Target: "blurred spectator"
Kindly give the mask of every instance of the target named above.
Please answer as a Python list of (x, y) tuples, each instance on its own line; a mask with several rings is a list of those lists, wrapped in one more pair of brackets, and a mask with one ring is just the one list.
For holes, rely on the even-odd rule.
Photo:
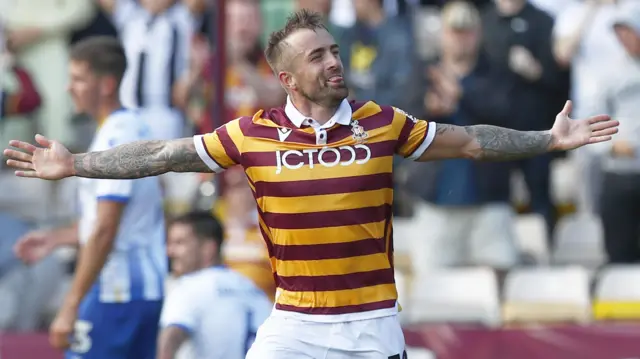
[[(192, 50), (192, 62), (186, 83), (181, 84), (190, 97), (189, 112), (190, 119), (196, 123), (201, 134), (213, 131), (214, 126), (242, 116), (253, 116), (259, 109), (280, 106), (284, 102), (285, 94), (264, 56), (260, 38), (262, 30), (262, 20), (258, 0), (231, 0), (226, 5), (226, 30), (227, 46), (226, 50), (225, 101), (225, 117), (221, 119), (212, 117), (214, 84), (213, 79), (213, 70), (217, 62), (209, 46), (209, 42), (202, 39), (195, 41)], [(226, 179), (230, 174), (226, 172), (220, 176), (222, 188), (226, 188)], [(208, 181), (211, 176), (204, 175), (201, 180)], [(248, 186), (245, 181), (243, 185)]]
[[(185, 123), (180, 101), (177, 99), (178, 81), (188, 70), (191, 39), (196, 27), (196, 21), (185, 5), (174, 0), (98, 0), (104, 10), (110, 14), (113, 22), (118, 30), (127, 55), (128, 67), (121, 85), (120, 94), (124, 108), (140, 108), (140, 115), (150, 127), (152, 139), (171, 139), (184, 137)], [(168, 208), (172, 212), (182, 211), (190, 199), (195, 188), (194, 174), (167, 173), (162, 176), (165, 198)]]
[(260, 288), (266, 293), (269, 299), (274, 300), (276, 288), (268, 252), (261, 231), (254, 197), (248, 185), (246, 176), (242, 168), (237, 167), (227, 171), (226, 184), (222, 200), (217, 203), (214, 212), (223, 221), (225, 229), (225, 243), (222, 253), (224, 262), (231, 268), (248, 277)]
[[(495, 4), (489, 7), (483, 15), (483, 47), (486, 51), (490, 66), (501, 72), (499, 82), (506, 84), (505, 90), (508, 91), (511, 107), (506, 127), (521, 130), (546, 130), (551, 128), (555, 117), (561, 108), (559, 101), (563, 96), (559, 89), (566, 88), (566, 74), (559, 69), (552, 54), (551, 36), (553, 24), (553, 19), (543, 11), (536, 8), (525, 0), (495, 0)], [(550, 170), (551, 154), (548, 154), (517, 162), (517, 166), (523, 173), (530, 195), (530, 207), (533, 212), (540, 214), (545, 218), (550, 235), (555, 221), (554, 209), (550, 198)]]
[(32, 78), (42, 98), (42, 103), (35, 116), (35, 124), (29, 122), (29, 118), (20, 119), (25, 124), (19, 129), (24, 132), (18, 138), (30, 137), (37, 131), (67, 144), (72, 144), (74, 133), (71, 123), (72, 111), (69, 95), (64, 91), (68, 80), (67, 68), (69, 39), (74, 30), (80, 29), (92, 19), (95, 13), (95, 6), (91, 1), (83, 0), (40, 1), (34, 0), (22, 0), (18, 1), (3, 2), (0, 19), (5, 29), (7, 47), (15, 56), (17, 65), (24, 68)]
[(262, 28), (262, 22), (259, 5), (256, 0), (231, 0), (226, 5), (227, 68), (225, 82), (225, 108), (226, 117), (222, 119), (212, 119), (209, 111), (212, 107), (213, 80), (213, 68), (216, 63), (215, 58), (209, 62), (210, 49), (206, 41), (197, 41), (192, 48), (191, 81), (185, 87), (198, 96), (191, 96), (191, 106), (196, 106), (196, 110), (190, 109), (191, 118), (198, 126), (198, 132), (203, 133), (211, 132), (214, 128), (214, 122), (218, 124), (243, 116), (252, 116), (261, 108), (267, 108), (280, 105), (284, 102), (285, 94), (264, 57), (260, 39)]
[(354, 5), (357, 21), (353, 27), (346, 29), (338, 41), (341, 49), (341, 55), (344, 68), (351, 91), (351, 96), (356, 99), (375, 101), (380, 104), (397, 106), (403, 108), (406, 103), (404, 93), (397, 90), (403, 87), (410, 79), (412, 70), (416, 60), (413, 40), (409, 35), (402, 19), (386, 15), (380, 0), (354, 0)]
[(559, 15), (565, 12), (569, 6), (573, 4), (575, 0), (527, 0), (533, 5), (537, 8), (544, 11), (548, 14), (555, 19)]
[(615, 33), (626, 52), (608, 62), (607, 76), (602, 76), (598, 84), (600, 95), (593, 99), (594, 106), (590, 111), (609, 114), (620, 122), (619, 132), (612, 141), (593, 146), (603, 157), (602, 164), (604, 172), (601, 196), (601, 213), (604, 230), (606, 249), (610, 263), (631, 263), (640, 261), (640, 227), (637, 222), (640, 217), (640, 119), (638, 115), (640, 111), (640, 2), (621, 4), (614, 19)]
[(307, 9), (321, 14), (325, 17), (326, 21), (325, 25), (330, 33), (337, 38), (341, 35), (342, 27), (338, 26), (331, 21), (330, 20), (330, 15), (332, 8), (332, 0), (296, 0), (296, 9)]
[[(448, 160), (439, 162), (434, 194), (430, 199), (433, 204), (428, 211), (429, 217), (425, 219), (425, 243), (429, 248), (414, 252), (416, 258), (413, 262), (421, 275), (429, 271), (430, 260), (424, 256), (433, 256), (438, 265), (486, 265), (500, 269), (506, 269), (517, 263), (513, 225), (514, 214), (510, 204), (509, 180), (511, 163), (481, 163), (468, 160)], [(416, 77), (423, 78), (428, 85), (423, 98), (426, 117), (437, 122), (465, 126), (480, 124), (503, 125), (508, 114), (506, 99), (500, 92), (496, 92), (493, 74), (484, 54), (479, 51), (481, 32), (479, 11), (467, 1), (453, 1), (444, 6), (442, 13), (441, 58)], [(417, 172), (412, 177), (424, 178)]]
[(93, 36), (110, 36), (117, 37), (118, 33), (115, 27), (108, 17), (108, 15), (102, 8), (98, 7), (95, 15), (91, 21), (84, 27), (74, 32), (72, 36), (70, 41), (72, 45), (81, 40), (88, 37)]
[[(592, 1), (574, 1), (557, 19), (553, 34), (554, 42), (553, 46), (555, 58), (560, 65), (567, 68), (571, 66), (571, 98), (574, 104), (573, 117), (578, 118), (593, 115), (591, 111), (596, 109), (589, 105), (599, 93), (600, 82), (607, 73), (611, 62), (624, 54), (624, 50), (615, 36), (612, 25), (617, 4), (626, 0), (590, 0)], [(588, 149), (576, 150), (576, 158), (583, 181), (578, 187), (578, 207), (579, 211), (595, 212), (599, 208), (598, 201), (598, 191), (601, 178), (600, 166), (596, 163), (597, 159), (591, 157)], [(632, 3), (638, 0), (627, 0)]]
[(128, 66), (120, 91), (121, 98), (124, 106), (128, 108), (140, 108), (142, 117), (149, 123), (154, 139), (169, 139), (182, 137), (184, 128), (183, 118), (180, 109), (174, 106), (174, 87), (176, 80), (180, 78), (188, 68), (190, 37), (193, 32), (193, 22), (185, 21), (189, 18), (187, 9), (173, 0), (143, 0), (139, 2), (132, 0), (98, 0), (103, 9), (109, 14), (119, 33), (127, 54)]

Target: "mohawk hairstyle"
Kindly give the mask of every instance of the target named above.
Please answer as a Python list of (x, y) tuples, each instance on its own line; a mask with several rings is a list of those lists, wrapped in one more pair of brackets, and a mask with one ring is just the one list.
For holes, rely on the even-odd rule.
[(285, 25), (283, 28), (270, 34), (265, 52), (265, 56), (273, 71), (276, 72), (280, 70), (283, 62), (283, 51), (285, 44), (285, 39), (298, 30), (305, 29), (315, 31), (319, 29), (326, 29), (323, 16), (321, 14), (306, 9), (302, 9), (289, 16)]

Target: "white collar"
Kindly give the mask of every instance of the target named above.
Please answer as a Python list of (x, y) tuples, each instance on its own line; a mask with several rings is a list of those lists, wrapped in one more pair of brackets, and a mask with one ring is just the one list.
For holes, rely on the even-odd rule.
[[(335, 113), (327, 123), (333, 125), (333, 123), (337, 123), (343, 125), (348, 125), (351, 123), (352, 115), (352, 110), (347, 99), (344, 99), (340, 105)], [(303, 115), (293, 104), (289, 96), (287, 96), (287, 102), (285, 108), (285, 113), (290, 121), (297, 127), (300, 128), (308, 117)]]

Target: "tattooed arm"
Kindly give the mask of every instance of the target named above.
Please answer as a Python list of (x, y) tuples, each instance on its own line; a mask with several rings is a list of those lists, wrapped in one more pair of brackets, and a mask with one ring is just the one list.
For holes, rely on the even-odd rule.
[(212, 172), (198, 155), (192, 137), (173, 140), (163, 141), (140, 141), (122, 145), (106, 151), (94, 152), (73, 155), (74, 175), (80, 177), (111, 179), (128, 179), (159, 175), (168, 172)]
[(489, 161), (511, 160), (533, 156), (552, 151), (552, 136), (550, 131), (520, 131), (489, 125), (479, 125), (463, 127), (438, 123), (434, 140), (426, 152), (420, 157), (419, 161), (426, 161), (453, 158), (466, 158)]

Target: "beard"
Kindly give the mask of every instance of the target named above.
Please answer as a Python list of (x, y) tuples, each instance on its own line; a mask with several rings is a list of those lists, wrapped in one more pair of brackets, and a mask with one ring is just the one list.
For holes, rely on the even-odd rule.
[(323, 86), (317, 89), (311, 90), (302, 88), (298, 91), (302, 96), (311, 102), (316, 103), (323, 106), (330, 107), (335, 107), (339, 106), (342, 101), (347, 98), (349, 94), (349, 90), (344, 80), (341, 85), (334, 87), (328, 86)]

